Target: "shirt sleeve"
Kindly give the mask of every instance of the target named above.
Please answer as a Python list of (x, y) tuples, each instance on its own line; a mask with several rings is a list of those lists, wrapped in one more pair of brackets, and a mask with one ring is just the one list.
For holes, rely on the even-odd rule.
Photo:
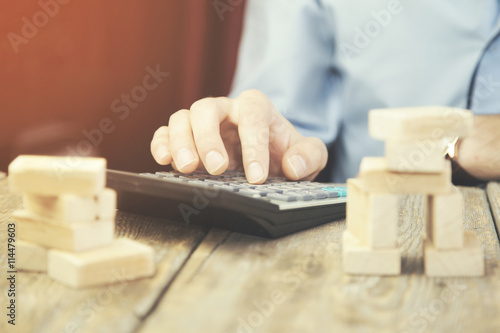
[(499, 17), (496, 32), (496, 36), (488, 46), (485, 51), (478, 65), (474, 78), (470, 99), (470, 107), (474, 114), (481, 115), (485, 115), (500, 114), (500, 19)]
[(337, 135), (340, 119), (340, 75), (333, 65), (334, 44), (332, 27), (325, 14), (326, 10), (319, 1), (305, 0), (249, 0), (247, 4), (242, 41), (240, 47), (237, 69), (230, 97), (235, 97), (243, 91), (249, 89), (258, 89), (269, 97), (278, 111), (291, 121), (303, 135), (318, 137), (329, 145)]

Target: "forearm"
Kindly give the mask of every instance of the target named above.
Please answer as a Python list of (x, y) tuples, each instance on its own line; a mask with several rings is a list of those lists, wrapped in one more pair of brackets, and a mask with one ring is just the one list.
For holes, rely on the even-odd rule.
[(471, 135), (462, 140), (458, 148), (458, 164), (471, 175), (480, 180), (496, 180), (500, 179), (500, 115), (487, 115), (483, 116), (474, 116), (474, 126)]

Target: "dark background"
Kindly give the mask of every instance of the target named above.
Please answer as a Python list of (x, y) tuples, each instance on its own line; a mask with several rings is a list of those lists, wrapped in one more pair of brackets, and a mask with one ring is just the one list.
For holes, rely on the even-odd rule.
[[(245, 4), (243, 0), (168, 0), (158, 1), (106, 0), (70, 1), (63, 5), (54, 0), (41, 1), (50, 5), (51, 15), (34, 0), (26, 1), (4, 0), (0, 17), (0, 169), (6, 171), (9, 162), (18, 154), (62, 154), (96, 155), (107, 157), (109, 168), (133, 171), (161, 170), (150, 155), (149, 144), (154, 131), (161, 125), (167, 124), (170, 114), (182, 108), (189, 108), (192, 103), (201, 97), (226, 95), (229, 91), (235, 66)], [(141, 85), (148, 66), (154, 69), (159, 65), (160, 71), (169, 73), (168, 77), (145, 97), (123, 120), (118, 117), (123, 113), (113, 113), (111, 103), (123, 94), (130, 94), (133, 88)], [(97, 130), (104, 119), (109, 119), (107, 133)], [(17, 53), (11, 41), (14, 34), (24, 40), (17, 45)], [(93, 134), (94, 144), (85, 136), (84, 132)], [(25, 27), (27, 21), (34, 26), (35, 30)]]

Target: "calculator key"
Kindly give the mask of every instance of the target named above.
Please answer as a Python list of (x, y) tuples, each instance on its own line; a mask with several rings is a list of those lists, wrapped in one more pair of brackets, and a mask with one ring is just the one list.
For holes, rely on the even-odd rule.
[(161, 177), (165, 177), (172, 178), (176, 176), (177, 175), (167, 172), (156, 172), (156, 176), (157, 175)]
[(325, 191), (325, 194), (327, 194), (327, 197), (330, 198), (338, 198), (339, 196), (338, 192), (329, 191)]
[(254, 189), (258, 186), (256, 185), (255, 185), (247, 183), (229, 183), (229, 185), (240, 186), (242, 186), (250, 189)]
[(288, 191), (283, 193), (286, 195), (290, 196), (294, 196), (298, 199), (296, 200), (309, 201), (315, 199), (315, 195), (314, 195), (310, 193), (305, 193), (301, 191)]
[(230, 191), (233, 192), (238, 192), (241, 188), (242, 187), (238, 187), (229, 185), (223, 185), (219, 186), (216, 186), (217, 188)]
[(347, 195), (347, 188), (345, 187), (339, 186), (341, 187), (326, 187), (322, 188), (322, 190), (327, 191), (333, 192), (337, 192), (339, 197), (346, 197)]
[(296, 191), (297, 189), (297, 187), (292, 186), (288, 186), (284, 185), (282, 186), (273, 186), (275, 187), (285, 191)]
[(208, 187), (213, 187), (216, 185), (212, 183), (207, 183), (201, 180), (189, 180), (188, 182), (189, 184), (193, 184), (202, 185)]
[(151, 173), (141, 173), (140, 175), (142, 176), (156, 178), (162, 178), (159, 175)]
[(246, 195), (266, 196), (267, 194), (267, 193), (259, 191), (254, 189), (243, 188), (238, 191), (238, 193), (240, 193)]
[(189, 179), (181, 179), (177, 177), (164, 177), (163, 180), (171, 182), (182, 183), (188, 183), (189, 181)]
[(207, 183), (211, 183), (215, 185), (230, 185), (230, 182), (219, 180), (209, 179), (207, 179), (203, 182)]
[(267, 196), (268, 199), (277, 200), (281, 201), (290, 202), (297, 201), (297, 197), (284, 195), (285, 194), (273, 193), (269, 193)]

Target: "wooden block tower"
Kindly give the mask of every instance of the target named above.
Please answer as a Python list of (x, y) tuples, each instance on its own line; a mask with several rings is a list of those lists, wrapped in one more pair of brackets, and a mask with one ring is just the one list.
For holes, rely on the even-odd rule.
[(484, 260), (481, 245), (474, 233), (464, 231), (463, 208), (463, 199), (461, 193), (451, 182), (451, 163), (444, 158), (443, 150), (447, 139), (467, 136), (472, 129), (473, 116), (470, 111), (447, 107), (417, 107), (401, 109), (381, 109), (369, 111), (369, 131), (371, 136), (385, 142), (385, 157), (367, 157), (362, 160), (358, 178), (348, 180), (347, 229), (343, 236), (343, 263), (345, 272), (352, 274), (379, 275), (396, 275), (401, 273), (401, 255), (397, 243), (398, 206), (397, 199), (398, 194), (426, 194), (426, 238), (424, 242), (424, 257), (425, 273), (429, 276), (482, 276), (484, 272)]
[(114, 190), (105, 188), (106, 160), (98, 158), (52, 157), (23, 155), (15, 159), (9, 166), (9, 186), (11, 191), (23, 194), (24, 209), (14, 212), (13, 216), (19, 231), (16, 243), (17, 268), (23, 270), (47, 272), (50, 277), (74, 288), (93, 286), (151, 276), (155, 271), (153, 248), (131, 240), (122, 239), (114, 240), (114, 234), (116, 203), (116, 194)]

